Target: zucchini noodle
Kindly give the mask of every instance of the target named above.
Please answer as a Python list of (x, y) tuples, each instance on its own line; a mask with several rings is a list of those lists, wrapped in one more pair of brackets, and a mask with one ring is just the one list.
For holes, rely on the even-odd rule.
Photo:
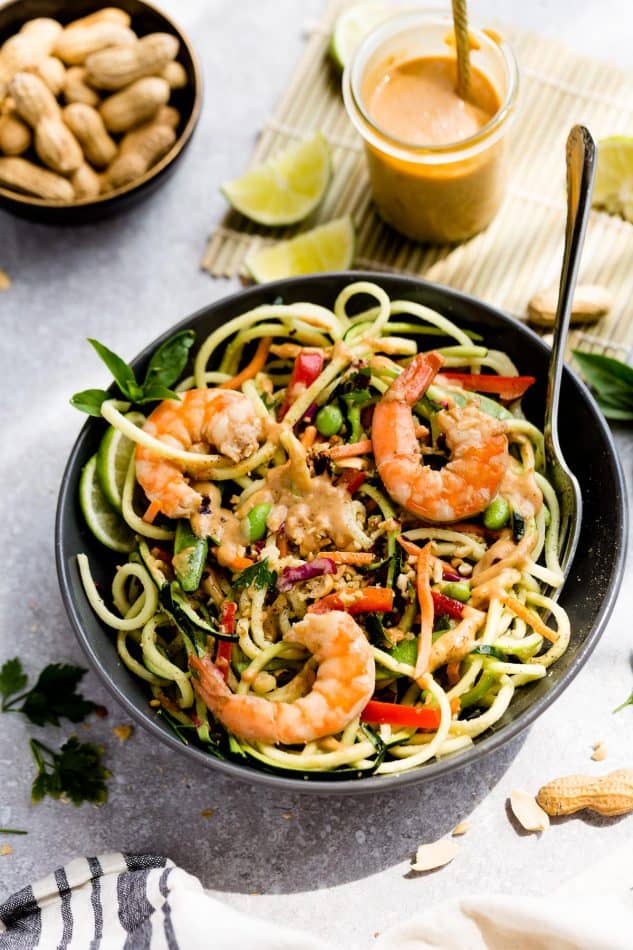
[[(522, 415), (513, 360), (434, 310), (411, 301), (391, 300), (380, 285), (361, 280), (345, 287), (330, 309), (307, 302), (266, 304), (233, 317), (202, 341), (190, 370), (175, 386), (184, 407), (203, 390), (220, 386), (233, 390), (222, 421), (239, 450), (223, 455), (222, 442), (193, 436), (194, 421), (182, 416), (193, 432), (186, 441), (156, 424), (149, 435), (143, 417), (122, 400), (106, 399), (101, 408), (102, 418), (121, 434), (132, 455), (121, 484), (121, 518), (137, 537), (136, 548), (116, 570), (108, 596), (98, 592), (85, 554), (78, 555), (78, 568), (89, 604), (105, 626), (116, 631), (116, 650), (131, 675), (146, 683), (151, 706), (183, 740), (195, 742), (210, 754), (273, 772), (305, 778), (357, 778), (406, 772), (442, 756), (460, 754), (502, 719), (517, 690), (530, 689), (566, 651), (571, 634), (568, 616), (556, 599), (565, 577), (560, 562), (560, 504), (545, 471), (543, 433)], [(399, 377), (420, 352), (432, 353), (435, 368), (428, 385), (410, 396), (416, 451), (402, 448), (411, 431), (397, 432), (398, 453), (434, 471), (424, 485), (442, 485), (452, 452), (447, 419), (459, 431), (461, 414), (477, 423), (476, 437), (485, 445), (487, 426), (503, 434), (507, 463), (476, 514), (422, 520), (409, 496), (389, 482), (378, 462), (381, 435), (373, 429), (377, 405)], [(173, 482), (184, 498), (192, 486), (197, 507), (170, 510), (164, 500)], [(135, 447), (146, 449), (161, 487), (152, 489), (136, 462)], [(462, 370), (491, 380), (484, 395), (463, 384)], [(244, 451), (241, 429), (247, 416), (257, 437)], [(347, 700), (360, 681), (367, 684), (359, 702)], [(318, 628), (320, 638), (309, 649), (302, 638)], [(431, 378), (440, 364), (459, 372)], [(356, 653), (364, 658), (364, 673), (353, 672)], [(358, 645), (342, 649), (344, 628)], [(233, 420), (230, 407), (239, 402), (243, 416)], [(402, 480), (417, 477), (403, 468)]]

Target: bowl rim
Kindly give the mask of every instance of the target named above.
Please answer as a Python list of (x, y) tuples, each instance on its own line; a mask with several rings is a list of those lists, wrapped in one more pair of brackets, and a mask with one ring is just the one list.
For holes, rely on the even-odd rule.
[[(201, 114), (203, 94), (203, 84), (201, 67), (193, 46), (188, 37), (169, 15), (155, 5), (144, 0), (137, 0), (151, 12), (163, 18), (185, 48), (191, 60), (194, 75), (193, 90), (193, 101), (190, 115), (183, 129), (168, 152), (141, 176), (122, 186), (94, 197), (90, 197), (69, 201), (54, 201), (22, 193), (0, 185), (0, 198), (8, 199), (26, 207), (39, 208), (54, 211), (58, 208), (62, 211), (101, 206), (106, 204), (112, 199), (117, 199), (129, 194), (152, 180), (157, 176), (178, 157), (190, 141)], [(23, 0), (7, 0), (0, 3), (0, 13), (12, 7), (20, 8)]]
[[(628, 536), (628, 513), (624, 475), (612, 433), (589, 390), (576, 374), (566, 365), (565, 371), (583, 391), (607, 445), (618, 489), (614, 502), (617, 508), (618, 535), (616, 539), (618, 555), (609, 579), (609, 584), (594, 625), (584, 642), (575, 661), (543, 696), (539, 697), (506, 726), (481, 738), (469, 748), (453, 756), (447, 756), (407, 772), (384, 776), (374, 775), (367, 779), (303, 780), (258, 770), (251, 765), (242, 765), (234, 761), (217, 759), (193, 745), (185, 745), (174, 735), (164, 730), (150, 714), (141, 709), (120, 689), (100, 662), (84, 629), (73, 596), (70, 576), (75, 567), (70, 565), (64, 551), (63, 519), (67, 507), (74, 503), (77, 484), (69, 478), (82, 448), (83, 437), (94, 421), (89, 418), (82, 427), (74, 443), (63, 473), (58, 498), (55, 525), (55, 561), (62, 599), (76, 637), (91, 665), (107, 688), (138, 724), (177, 752), (207, 768), (242, 781), (305, 794), (349, 796), (377, 793), (436, 779), (454, 770), (466, 767), (510, 741), (531, 725), (562, 693), (589, 659), (611, 616), (621, 584), (626, 560)], [(396, 280), (415, 289), (428, 288), (451, 300), (468, 304), (527, 335), (546, 353), (548, 348), (536, 333), (520, 321), (476, 297), (424, 279), (395, 273), (351, 270), (289, 278), (247, 288), (217, 299), (170, 327), (134, 357), (132, 366), (145, 359), (172, 334), (187, 327), (218, 306), (241, 306), (264, 291), (272, 296), (283, 295), (284, 288), (302, 283), (309, 285), (324, 279), (352, 282), (365, 280), (375, 282)]]

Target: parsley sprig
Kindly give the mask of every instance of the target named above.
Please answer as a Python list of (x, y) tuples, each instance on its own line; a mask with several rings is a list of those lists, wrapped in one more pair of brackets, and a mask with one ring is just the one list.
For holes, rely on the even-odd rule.
[[(112, 374), (121, 394), (132, 403), (140, 405), (154, 401), (180, 397), (170, 387), (180, 378), (189, 358), (189, 351), (195, 340), (194, 330), (184, 330), (175, 334), (157, 349), (151, 358), (142, 383), (138, 381), (133, 369), (122, 358), (95, 339), (88, 340)], [(93, 416), (100, 416), (102, 403), (113, 396), (104, 390), (90, 389), (73, 394), (70, 401), (74, 408)]]
[[(40, 673), (34, 685), (27, 690), (28, 679), (18, 656), (6, 661), (0, 668), (0, 712), (19, 712), (36, 726), (59, 725), (62, 717), (76, 723), (82, 721), (98, 707), (76, 690), (86, 672), (83, 668), (63, 663), (48, 664)], [(111, 774), (102, 764), (103, 748), (93, 743), (81, 743), (77, 736), (72, 736), (56, 751), (35, 737), (30, 740), (30, 748), (37, 766), (37, 774), (32, 784), (31, 797), (33, 802), (38, 802), (47, 795), (79, 805), (84, 801), (100, 805), (108, 799), (106, 781)], [(0, 829), (0, 833), (22, 834), (27, 832), (16, 829)]]
[(277, 579), (277, 575), (275, 571), (271, 571), (268, 566), (268, 558), (264, 558), (240, 572), (234, 579), (232, 587), (233, 591), (254, 586), (256, 590), (262, 590), (274, 586)]
[(19, 712), (26, 716), (29, 721), (38, 726), (50, 725), (60, 726), (60, 718), (65, 718), (75, 723), (81, 722), (98, 707), (94, 703), (84, 698), (77, 690), (77, 686), (85, 674), (86, 670), (69, 664), (59, 663), (50, 664), (41, 671), (35, 684), (31, 689), (24, 691), (29, 681), (18, 657), (6, 661), (0, 669), (0, 694), (2, 698), (0, 708), (1, 712)]
[(57, 752), (37, 739), (30, 739), (30, 748), (37, 766), (38, 772), (32, 784), (31, 796), (33, 803), (40, 802), (47, 794), (55, 799), (69, 800), (77, 806), (85, 801), (99, 805), (107, 802), (108, 792), (105, 782), (112, 775), (101, 763), (103, 748), (93, 743), (83, 743), (75, 736), (71, 736)]

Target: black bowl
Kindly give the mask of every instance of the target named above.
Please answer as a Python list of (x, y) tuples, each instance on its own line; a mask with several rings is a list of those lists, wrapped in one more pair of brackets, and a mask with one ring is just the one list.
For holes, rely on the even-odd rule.
[[(78, 503), (78, 485), (81, 468), (96, 450), (106, 424), (91, 418), (81, 431), (64, 473), (58, 504), (56, 528), (57, 569), (64, 602), (76, 634), (86, 654), (109, 689), (135, 719), (172, 748), (207, 767), (241, 779), (299, 791), (342, 794), (357, 794), (402, 786), (430, 779), (473, 762), (506, 742), (534, 721), (561, 693), (589, 657), (611, 613), (622, 576), (625, 555), (627, 518), (623, 477), (611, 434), (587, 388), (568, 368), (564, 372), (561, 401), (562, 449), (581, 486), (585, 510), (577, 556), (559, 601), (571, 617), (572, 637), (568, 650), (543, 679), (520, 688), (503, 718), (464, 752), (400, 775), (333, 781), (321, 780), (305, 781), (268, 774), (249, 766), (215, 759), (192, 745), (184, 746), (150, 708), (144, 687), (121, 663), (113, 643), (112, 631), (100, 624), (84, 594), (76, 564), (76, 553), (87, 552), (97, 581), (109, 590), (115, 558), (110, 558), (85, 527)], [(307, 301), (331, 307), (338, 292), (355, 278), (379, 282), (392, 298), (406, 298), (437, 309), (461, 326), (482, 333), (489, 346), (506, 351), (522, 371), (539, 379), (524, 404), (527, 416), (542, 426), (548, 349), (532, 330), (480, 301), (444, 287), (404, 277), (371, 273), (338, 273), (286, 280), (248, 289), (217, 302), (184, 320), (145, 349), (133, 363), (141, 371), (155, 348), (177, 329), (193, 327), (199, 341), (232, 317), (281, 296), (286, 303)]]
[[(141, 36), (154, 32), (166, 32), (176, 36), (180, 43), (177, 60), (184, 66), (189, 81), (184, 88), (172, 91), (169, 103), (179, 110), (181, 118), (175, 143), (166, 155), (152, 166), (144, 175), (126, 185), (94, 198), (81, 199), (71, 202), (55, 202), (16, 192), (0, 185), (0, 208), (21, 217), (51, 225), (70, 225), (94, 222), (127, 210), (151, 194), (171, 175), (190, 140), (199, 119), (202, 99), (202, 81), (200, 69), (192, 46), (186, 35), (160, 10), (141, 0), (117, 0), (114, 5), (128, 12), (132, 18), (132, 28)], [(38, 17), (51, 17), (64, 24), (89, 14), (108, 5), (102, 0), (73, 0), (72, 4), (59, 0), (13, 0), (0, 6), (0, 44), (17, 32), (26, 21)], [(30, 157), (30, 151), (24, 157)]]

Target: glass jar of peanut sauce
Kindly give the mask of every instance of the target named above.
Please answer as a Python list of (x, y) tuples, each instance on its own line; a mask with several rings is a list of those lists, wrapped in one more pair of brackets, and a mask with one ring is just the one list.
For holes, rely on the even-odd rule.
[(470, 29), (470, 87), (466, 102), (456, 93), (456, 58), (452, 20), (436, 11), (420, 11), (399, 14), (380, 25), (363, 41), (343, 74), (343, 95), (348, 115), (363, 138), (374, 202), (381, 217), (402, 234), (417, 241), (444, 243), (462, 242), (488, 226), (503, 200), (507, 174), (507, 135), (518, 93), (518, 69), (510, 47), (499, 38), (482, 30)]

